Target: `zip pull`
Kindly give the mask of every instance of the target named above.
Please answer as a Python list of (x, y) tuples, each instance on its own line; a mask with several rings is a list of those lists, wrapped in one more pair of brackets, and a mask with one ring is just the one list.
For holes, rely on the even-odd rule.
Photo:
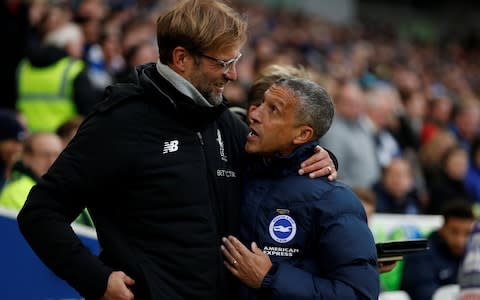
[(202, 146), (204, 145), (204, 142), (202, 134), (199, 132), (197, 132), (197, 135)]

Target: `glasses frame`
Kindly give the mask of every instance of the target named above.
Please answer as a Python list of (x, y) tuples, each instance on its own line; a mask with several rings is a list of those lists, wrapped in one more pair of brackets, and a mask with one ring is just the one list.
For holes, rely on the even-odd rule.
[(210, 60), (223, 67), (223, 74), (225, 74), (230, 70), (233, 65), (237, 65), (236, 64), (242, 56), (242, 53), (240, 53), (234, 58), (227, 60), (221, 60), (217, 58), (201, 53), (199, 55)]

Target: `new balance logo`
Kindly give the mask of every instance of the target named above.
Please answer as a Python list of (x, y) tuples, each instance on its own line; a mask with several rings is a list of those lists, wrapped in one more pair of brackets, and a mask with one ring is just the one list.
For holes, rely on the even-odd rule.
[(178, 140), (172, 140), (174, 141), (166, 142), (164, 143), (163, 154), (174, 152), (176, 152), (178, 150), (178, 146), (179, 142)]

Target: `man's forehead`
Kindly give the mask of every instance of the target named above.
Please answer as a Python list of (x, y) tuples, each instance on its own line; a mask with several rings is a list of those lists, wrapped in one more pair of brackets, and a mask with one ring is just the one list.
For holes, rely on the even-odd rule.
[(295, 103), (296, 98), (292, 91), (286, 87), (281, 85), (273, 84), (268, 90), (267, 88), (266, 94), (268, 93), (269, 94), (273, 97), (280, 101), (284, 104), (289, 103)]

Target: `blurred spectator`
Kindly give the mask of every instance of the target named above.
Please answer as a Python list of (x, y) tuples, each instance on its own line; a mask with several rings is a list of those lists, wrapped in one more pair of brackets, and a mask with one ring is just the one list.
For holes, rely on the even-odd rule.
[(435, 97), (431, 98), (427, 103), (427, 113), (425, 117), (424, 123), (421, 130), (420, 140), (422, 145), (428, 142), (430, 139), (438, 129), (446, 129), (448, 125), (453, 108), (453, 102), (443, 93), (439, 95), (435, 94)]
[(477, 136), (473, 141), (470, 149), (469, 158), (469, 164), (467, 174), (465, 178), (465, 184), (468, 192), (475, 202), (480, 205), (480, 136)]
[(434, 293), (439, 287), (457, 283), (457, 276), (459, 267), (464, 254), (466, 244), (475, 219), (471, 205), (466, 202), (455, 202), (449, 204), (442, 213), (444, 221), (441, 228), (431, 233), (428, 239), (429, 250), (415, 254), (405, 256), (401, 287), (403, 290), (407, 291), (412, 300), (421, 300), (430, 299)]
[(470, 146), (474, 138), (480, 135), (480, 105), (478, 99), (473, 99), (471, 100), (465, 100), (458, 103), (454, 108), (452, 119), (448, 127), (455, 136), (460, 144), (467, 152), (470, 150)]
[(383, 213), (412, 214), (418, 214), (420, 211), (415, 191), (413, 174), (409, 162), (402, 158), (396, 158), (391, 161), (388, 166), (385, 167), (380, 181), (376, 183), (373, 187), (377, 200), (376, 211)]
[(84, 117), (80, 115), (77, 115), (64, 122), (64, 123), (57, 128), (56, 132), (62, 141), (63, 147), (64, 148), (66, 147), (72, 138), (73, 138), (84, 119)]
[(26, 132), (24, 127), (14, 111), (6, 110), (0, 110), (0, 191), (1, 191), (5, 183), (10, 176), (14, 163), (19, 159), (23, 149), (23, 141), (26, 136)]
[(115, 76), (115, 82), (126, 82), (136, 66), (150, 62), (154, 62), (158, 60), (158, 50), (156, 45), (150, 41), (144, 41), (132, 46), (123, 53), (123, 56), (125, 63), (123, 67)]
[(458, 283), (460, 287), (460, 293), (457, 300), (476, 300), (480, 299), (480, 222), (478, 219), (474, 225), (468, 241), (467, 243), (466, 250), (459, 272)]
[(365, 116), (365, 99), (364, 94), (359, 85), (354, 82), (347, 82), (339, 86), (337, 93), (334, 97), (336, 113), (332, 126), (325, 136), (321, 138), (320, 143), (333, 152), (339, 161), (338, 179), (343, 181), (350, 186), (361, 187), (371, 187), (380, 177), (381, 168), (377, 158), (376, 149), (372, 133), (369, 128)]
[(400, 146), (390, 132), (389, 129), (396, 116), (395, 114), (400, 104), (398, 92), (394, 87), (384, 84), (377, 84), (367, 91), (366, 95), (367, 103), (367, 123), (375, 142), (375, 146), (377, 158), (378, 161), (382, 167), (386, 167), (390, 162), (393, 159), (400, 156), (401, 152)]
[(441, 161), (448, 149), (449, 149), (457, 145), (457, 142), (454, 136), (448, 131), (444, 129), (442, 129), (435, 132), (432, 136), (433, 137), (420, 147), (419, 158), (422, 169), (427, 185), (430, 185), (436, 175), (441, 169)]
[(459, 146), (454, 146), (446, 151), (441, 161), (441, 168), (438, 173), (435, 173), (434, 177), (429, 185), (429, 189), (431, 193), (430, 203), (426, 213), (435, 214), (440, 213), (445, 205), (456, 199), (464, 199), (470, 201), (472, 200), (466, 188), (465, 182), (464, 180), (466, 176), (468, 167), (468, 154), (464, 149)]
[(79, 27), (69, 20), (70, 13), (67, 6), (53, 6), (50, 11), (43, 25), (45, 30), (42, 47), (33, 51), (27, 58), (23, 59), (18, 68), (18, 96), (16, 107), (26, 118), (28, 128), (32, 131), (45, 131), (54, 132), (62, 122), (78, 113), (83, 115), (87, 114), (100, 96), (99, 92), (92, 85), (86, 74), (84, 64), (81, 59), (83, 52), (83, 35)]
[(86, 64), (87, 62), (88, 75), (91, 81), (97, 89), (104, 90), (108, 85), (112, 84), (117, 73), (121, 71), (124, 65), (124, 61), (120, 51), (122, 51), (120, 41), (119, 33), (115, 30), (110, 30), (104, 29), (100, 35), (98, 42), (89, 47), (85, 56)]
[(21, 160), (14, 165), (11, 176), (5, 185), (0, 195), (0, 206), (8, 208), (17, 211), (21, 209), (25, 201), (30, 190), (44, 173), (45, 174), (58, 156), (63, 148), (60, 138), (55, 133), (33, 133), (24, 141), (24, 148)]
[(427, 101), (424, 93), (420, 91), (416, 91), (409, 94), (405, 94), (401, 95), (401, 100), (403, 108), (401, 111), (397, 112), (397, 115), (394, 119), (393, 123), (390, 127), (392, 134), (402, 150), (403, 151), (407, 150), (418, 151), (420, 147), (420, 143), (421, 131), (423, 127), (426, 114), (427, 114)]

